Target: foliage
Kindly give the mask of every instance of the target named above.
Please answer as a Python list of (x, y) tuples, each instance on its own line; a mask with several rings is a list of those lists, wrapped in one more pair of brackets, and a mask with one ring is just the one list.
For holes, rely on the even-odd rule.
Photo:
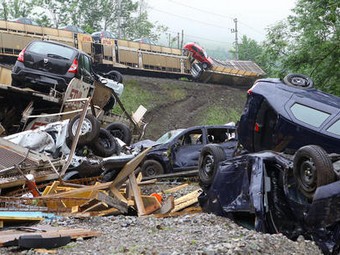
[(148, 20), (148, 15), (145, 7), (143, 1), (131, 0), (71, 0), (67, 1), (63, 0), (4, 0), (0, 5), (0, 18), (7, 20), (18, 17), (32, 17), (39, 25), (57, 28), (68, 25), (74, 25), (79, 27), (89, 33), (102, 30), (109, 30), (115, 33), (118, 38), (127, 39), (131, 39), (147, 37), (156, 42), (163, 32), (167, 31), (167, 27), (153, 23)]
[(271, 75), (278, 75), (281, 77), (288, 73), (303, 73), (312, 77), (317, 87), (330, 93), (340, 95), (340, 74), (339, 70), (340, 64), (340, 2), (336, 0), (299, 0), (296, 6), (293, 10), (294, 14), (285, 21), (278, 24), (268, 30), (267, 39), (264, 45), (265, 50), (262, 56), (266, 63), (265, 70)]
[(0, 5), (0, 18), (5, 19), (3, 20), (8, 20), (21, 17), (30, 17), (31, 14), (33, 9), (34, 5), (31, 1), (19, 0), (2, 0), (2, 2)]

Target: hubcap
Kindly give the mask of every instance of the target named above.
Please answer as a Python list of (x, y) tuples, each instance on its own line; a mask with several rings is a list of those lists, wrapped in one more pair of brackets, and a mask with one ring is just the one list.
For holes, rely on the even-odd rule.
[[(87, 119), (85, 118), (81, 127), (80, 134), (81, 135), (83, 135), (87, 133), (92, 131), (92, 126), (91, 122)], [(78, 118), (74, 123), (72, 127), (72, 131), (73, 135), (75, 135), (80, 121)]]
[(300, 169), (300, 175), (303, 187), (305, 191), (310, 192), (314, 191), (316, 187), (316, 170), (313, 162), (310, 159), (303, 162), (302, 163)]
[(213, 172), (213, 169), (214, 159), (212, 155), (206, 155), (204, 158), (203, 169), (206, 176), (210, 176)]

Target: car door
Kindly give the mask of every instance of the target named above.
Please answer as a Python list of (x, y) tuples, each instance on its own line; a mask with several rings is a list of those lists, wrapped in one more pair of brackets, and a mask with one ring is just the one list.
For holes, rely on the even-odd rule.
[(171, 148), (171, 156), (172, 166), (174, 171), (181, 171), (186, 170), (193, 169), (197, 168), (198, 164), (199, 155), (205, 143), (204, 135), (202, 127), (196, 129), (190, 130), (183, 133), (179, 136), (177, 140)]
[(79, 73), (83, 81), (84, 82), (90, 84), (88, 85), (92, 85), (94, 81), (91, 68), (92, 64), (90, 57), (89, 57), (84, 54), (80, 54), (79, 59)]

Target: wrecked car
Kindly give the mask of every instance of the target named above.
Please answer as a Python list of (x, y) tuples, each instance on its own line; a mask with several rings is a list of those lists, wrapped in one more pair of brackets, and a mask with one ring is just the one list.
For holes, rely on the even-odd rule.
[(49, 93), (50, 89), (53, 88), (60, 92), (66, 91), (67, 86), (74, 77), (78, 78), (82, 77), (83, 81), (92, 84), (94, 81), (94, 77), (92, 69), (92, 57), (73, 47), (60, 43), (49, 41), (31, 41), (19, 54), (17, 60), (12, 70), (12, 85), (18, 87), (28, 87), (40, 92)]
[(178, 172), (188, 172), (191, 170), (197, 170), (199, 156), (201, 151), (204, 146), (210, 143), (214, 143), (219, 144), (225, 154), (231, 156), (235, 149), (236, 148), (237, 140), (235, 136), (236, 127), (233, 125), (218, 125), (214, 126), (198, 126), (182, 129), (173, 130), (166, 133), (156, 141), (152, 141), (148, 140), (139, 142), (133, 145), (135, 147), (142, 146), (147, 147), (154, 146), (147, 154), (144, 162), (142, 166), (142, 170), (143, 176), (147, 177)]
[[(80, 131), (79, 137), (73, 134), (75, 125), (79, 120), (78, 116), (70, 120), (65, 120), (52, 123), (37, 128), (10, 135), (0, 139), (0, 155), (11, 155), (10, 158), (5, 156), (0, 159), (0, 174), (1, 178), (0, 185), (1, 193), (6, 192), (6, 188), (12, 188), (18, 185), (25, 179), (24, 176), (29, 173), (33, 175), (37, 182), (60, 178), (64, 180), (77, 179), (88, 177), (101, 176), (103, 181), (109, 181), (116, 177), (116, 176), (126, 163), (135, 157), (140, 151), (132, 151), (121, 141), (117, 138), (113, 137), (108, 131), (99, 128), (98, 123), (92, 122), (92, 118), (87, 114)], [(12, 179), (7, 177), (18, 175), (19, 179)], [(90, 127), (92, 132), (87, 132)]]
[(277, 79), (261, 79), (256, 81), (253, 86), (249, 89), (246, 104), (238, 125), (238, 131), (239, 141), (243, 148), (250, 152), (255, 152), (267, 149), (269, 150), (282, 151), (292, 154), (298, 149), (304, 145), (313, 144), (321, 146), (329, 153), (340, 153), (340, 98), (336, 96), (325, 93), (314, 88), (313, 81), (307, 76), (300, 74), (289, 74), (283, 80)]
[[(209, 180), (203, 176), (207, 173), (204, 165), (199, 168), (200, 173), (200, 180), (203, 191), (199, 198), (199, 202), (204, 211), (227, 217), (246, 227), (265, 233), (281, 233), (295, 241), (299, 235), (303, 235), (306, 239), (314, 240), (325, 254), (337, 254), (340, 250), (340, 216), (339, 212), (340, 190), (339, 174), (340, 170), (340, 154), (329, 156), (321, 147), (314, 145), (308, 145), (299, 149), (293, 158), (286, 155), (271, 151), (265, 151), (237, 156), (220, 162)], [(316, 175), (307, 175), (312, 172), (316, 172)]]

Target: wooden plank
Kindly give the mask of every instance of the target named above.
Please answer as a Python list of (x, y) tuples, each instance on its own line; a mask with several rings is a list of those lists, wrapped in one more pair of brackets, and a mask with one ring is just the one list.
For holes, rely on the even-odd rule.
[(123, 213), (127, 213), (128, 211), (128, 206), (127, 202), (125, 202), (121, 200), (117, 197), (116, 196), (112, 197), (105, 194), (101, 192), (100, 191), (97, 195), (96, 199), (97, 199), (102, 202), (103, 202), (108, 205), (117, 209)]
[(184, 184), (179, 185), (175, 187), (171, 188), (168, 189), (163, 191), (164, 194), (174, 193), (188, 186), (189, 185), (188, 183), (184, 183)]
[(196, 198), (193, 198), (177, 205), (175, 205), (174, 209), (171, 210), (171, 213), (180, 211), (181, 210), (194, 204), (198, 202), (197, 196)]
[[(49, 226), (42, 226), (42, 225), (37, 228), (38, 230), (33, 233), (35, 235), (40, 235), (43, 237), (51, 237), (66, 236), (70, 236), (72, 240), (73, 239), (76, 239), (81, 237), (84, 238), (95, 237), (101, 235), (101, 233), (97, 231), (95, 231), (84, 229), (79, 228), (73, 229), (61, 228), (57, 228)], [(27, 231), (9, 230), (4, 230), (6, 231), (1, 231), (0, 240), (0, 247), (4, 246), (5, 242), (13, 241), (23, 235), (27, 235), (28, 233)]]
[(175, 205), (178, 205), (182, 203), (186, 203), (185, 202), (195, 198), (197, 199), (201, 192), (201, 189), (198, 189), (194, 191), (177, 199), (175, 199)]
[(125, 164), (123, 168), (119, 173), (110, 186), (119, 188), (127, 179), (130, 174), (134, 172), (134, 171), (142, 161), (146, 155), (151, 149), (152, 148), (147, 148), (147, 149), (138, 154), (137, 156)]
[(133, 173), (129, 175), (129, 183), (133, 194), (137, 209), (138, 216), (141, 216), (146, 214), (146, 209), (144, 206), (144, 204), (141, 195), (140, 188), (138, 187), (136, 178), (134, 173)]
[(159, 202), (156, 197), (152, 196), (141, 196), (144, 208), (144, 215), (148, 215), (156, 211), (161, 208), (161, 206)]

